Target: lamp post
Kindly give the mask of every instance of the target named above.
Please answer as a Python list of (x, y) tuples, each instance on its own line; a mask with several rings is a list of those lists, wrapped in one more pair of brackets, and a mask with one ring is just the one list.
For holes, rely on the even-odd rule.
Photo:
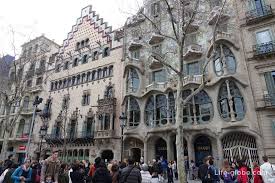
[(40, 103), (42, 103), (43, 99), (44, 98), (40, 98), (39, 96), (36, 96), (34, 101), (33, 104), (34, 108), (32, 117), (31, 126), (29, 132), (27, 147), (26, 156), (25, 155), (26, 159), (30, 157), (29, 156), (30, 145), (33, 129), (34, 123), (37, 111), (38, 112), (39, 112), (41, 111), (37, 108)]
[(47, 128), (48, 128), (44, 123), (40, 128), (40, 132), (39, 130), (41, 140), (40, 141), (39, 151), (39, 155), (38, 155), (37, 159), (39, 162), (39, 160), (41, 156), (42, 146), (43, 140), (47, 133)]
[(124, 129), (126, 125), (127, 116), (126, 116), (124, 112), (122, 112), (120, 118), (119, 116), (120, 121), (121, 133), (121, 163), (123, 160), (123, 156), (124, 146), (123, 142), (124, 138), (123, 140), (124, 136)]

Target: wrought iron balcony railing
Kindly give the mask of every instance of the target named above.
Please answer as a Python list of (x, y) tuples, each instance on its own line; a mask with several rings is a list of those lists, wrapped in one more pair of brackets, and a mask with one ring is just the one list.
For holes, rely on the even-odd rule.
[(270, 41), (270, 42), (254, 45), (253, 48), (254, 56), (264, 56), (271, 55), (275, 54), (275, 41)]
[(268, 107), (275, 107), (275, 93), (270, 93), (272, 94), (269, 93), (267, 94), (265, 94), (264, 97), (265, 106)]
[(260, 8), (257, 8), (246, 12), (246, 23), (249, 24), (255, 23), (262, 20), (263, 19), (268, 18), (273, 16), (272, 8), (271, 5), (265, 5)]

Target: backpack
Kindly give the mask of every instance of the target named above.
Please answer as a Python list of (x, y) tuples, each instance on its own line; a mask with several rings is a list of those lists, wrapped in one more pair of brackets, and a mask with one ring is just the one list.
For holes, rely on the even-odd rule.
[(230, 172), (225, 171), (223, 174), (223, 178), (224, 182), (233, 182), (233, 180), (232, 176)]

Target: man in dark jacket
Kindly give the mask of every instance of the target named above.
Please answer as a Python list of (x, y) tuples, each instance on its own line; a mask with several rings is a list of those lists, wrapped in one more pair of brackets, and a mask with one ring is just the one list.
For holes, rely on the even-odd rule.
[(141, 183), (142, 180), (140, 170), (136, 167), (134, 165), (134, 160), (131, 158), (129, 158), (128, 161), (128, 166), (122, 169), (121, 175), (119, 179), (119, 183)]
[(208, 156), (204, 158), (204, 162), (203, 164), (199, 166), (198, 173), (198, 177), (202, 182), (203, 183), (207, 183), (208, 181), (208, 163), (210, 156)]
[(92, 182), (95, 183), (112, 183), (112, 179), (110, 174), (104, 162), (102, 161), (96, 166), (96, 170), (92, 178)]

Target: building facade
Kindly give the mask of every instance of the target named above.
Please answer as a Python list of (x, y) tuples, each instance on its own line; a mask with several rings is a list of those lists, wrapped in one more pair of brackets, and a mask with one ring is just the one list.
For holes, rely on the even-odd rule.
[[(205, 87), (188, 102), (183, 110), (183, 116), (184, 155), (190, 160), (194, 160), (199, 166), (206, 155), (213, 155), (221, 165), (223, 158), (232, 161), (243, 157), (250, 166), (253, 161), (259, 161), (264, 152), (262, 135), (258, 116), (255, 112), (256, 107), (253, 98), (253, 92), (247, 65), (244, 49), (247, 43), (243, 39), (243, 35), (238, 33), (243, 29), (240, 25), (236, 7), (243, 8), (243, 6), (238, 6), (238, 1), (228, 1), (220, 16), (220, 20), (217, 24), (217, 29), (215, 38), (216, 52), (207, 66), (206, 72), (208, 76), (208, 81)], [(153, 1), (145, 1), (144, 7), (134, 16), (128, 19), (125, 28), (123, 86), (123, 108), (127, 114), (127, 124), (124, 143), (124, 157), (132, 156), (138, 161), (142, 156), (146, 162), (162, 156), (170, 160), (176, 160), (176, 144), (175, 111), (176, 91), (176, 82), (172, 71), (164, 65), (154, 60), (154, 54), (163, 55), (173, 51), (174, 44), (166, 35), (173, 31), (167, 11), (168, 7), (163, 1)], [(215, 23), (223, 6), (222, 1), (210, 1), (210, 3), (203, 4), (204, 14), (199, 20), (204, 23), (194, 21), (190, 24), (185, 41), (184, 66), (184, 90), (182, 94), (183, 100), (200, 86), (204, 63), (208, 60), (213, 50), (213, 31)], [(175, 62), (176, 58), (172, 55), (168, 60), (169, 65)], [(190, 12), (195, 11), (191, 8)], [(151, 26), (153, 21), (155, 25)]]
[(44, 105), (51, 114), (47, 122), (48, 128), (48, 133), (46, 140), (50, 148), (56, 148), (60, 150), (62, 159), (66, 161), (71, 162), (76, 159), (83, 159), (92, 160), (99, 155), (104, 159), (108, 160), (113, 159), (119, 159), (120, 155), (120, 141), (119, 120), (121, 101), (121, 90), (122, 84), (120, 80), (122, 73), (121, 74), (122, 42), (123, 30), (117, 30), (113, 31), (111, 27), (99, 17), (90, 5), (82, 9), (81, 14), (72, 28), (60, 49), (55, 62), (55, 68), (51, 74), (50, 81), (47, 86), (48, 92), (49, 105)]
[[(44, 97), (46, 90), (46, 83), (48, 78), (47, 71), (49, 69), (51, 69), (53, 62), (54, 58), (54, 54), (58, 51), (59, 47), (56, 43), (42, 35), (22, 45), (22, 53), (12, 66), (10, 70), (10, 77), (11, 81), (14, 77), (19, 81), (12, 83), (10, 93), (10, 97), (20, 98), (8, 109), (4, 104), (2, 99), (0, 122), (1, 121), (0, 125), (2, 125), (0, 129), (0, 142), (4, 142), (4, 134), (6, 133), (4, 125), (4, 120), (8, 119), (11, 121), (16, 120), (9, 135), (8, 144), (8, 154), (15, 154), (15, 160), (21, 163), (23, 162), (25, 157), (27, 148), (26, 147), (29, 135), (30, 127), (34, 108), (33, 107), (33, 102), (36, 96)], [(21, 91), (15, 91), (15, 85), (17, 85), (17, 90), (19, 89)], [(36, 140), (33, 138), (32, 141), (34, 145)], [(17, 94), (17, 97), (13, 96)], [(9, 118), (6, 118), (8, 114)]]
[[(266, 154), (270, 157), (272, 162), (275, 162), (275, 109), (274, 111), (275, 102), (275, 52), (274, 48), (275, 22), (274, 14), (275, 2), (271, 0), (255, 0), (251, 1), (245, 1), (241, 2), (241, 6), (236, 6), (237, 14), (239, 18), (239, 22), (241, 29), (242, 42), (245, 59), (247, 67), (247, 71), (250, 78), (252, 92), (254, 99), (255, 107), (257, 115), (257, 119), (260, 125), (260, 130), (262, 137), (262, 143)], [(247, 8), (240, 8), (245, 7)]]

